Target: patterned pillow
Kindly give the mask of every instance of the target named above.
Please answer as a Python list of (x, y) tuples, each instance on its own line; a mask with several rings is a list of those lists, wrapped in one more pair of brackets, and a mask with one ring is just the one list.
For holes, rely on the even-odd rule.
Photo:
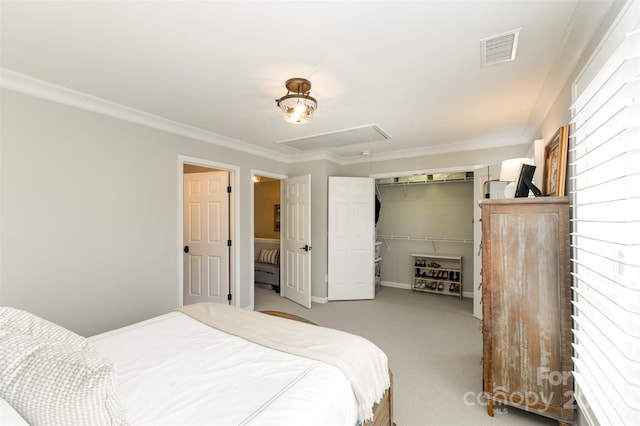
[(0, 307), (0, 330), (14, 331), (18, 333), (47, 339), (68, 344), (80, 348), (91, 348), (90, 343), (87, 339), (74, 333), (73, 332), (58, 325), (36, 316), (26, 311), (8, 307)]
[(126, 425), (117, 399), (114, 366), (112, 362), (102, 357), (98, 353), (62, 342), (58, 342), (9, 330), (0, 330), (0, 397), (7, 401), (30, 425)]
[(279, 265), (280, 253), (279, 248), (270, 249), (262, 248), (259, 253), (257, 262), (261, 263), (265, 263), (270, 264)]

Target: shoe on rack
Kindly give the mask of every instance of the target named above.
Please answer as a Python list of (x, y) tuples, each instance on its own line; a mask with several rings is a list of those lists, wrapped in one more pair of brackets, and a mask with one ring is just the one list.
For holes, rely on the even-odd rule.
[(444, 283), (442, 282), (441, 281), (438, 285), (438, 291), (442, 291), (444, 288)]

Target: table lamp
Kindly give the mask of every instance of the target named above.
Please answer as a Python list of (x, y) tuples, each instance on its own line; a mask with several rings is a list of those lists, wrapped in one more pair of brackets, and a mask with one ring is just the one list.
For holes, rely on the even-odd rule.
[(523, 164), (532, 164), (532, 160), (529, 158), (514, 158), (512, 159), (504, 160), (501, 165), (500, 180), (501, 181), (509, 182), (505, 188), (504, 193), (505, 198), (514, 198), (516, 190), (516, 181), (518, 178)]

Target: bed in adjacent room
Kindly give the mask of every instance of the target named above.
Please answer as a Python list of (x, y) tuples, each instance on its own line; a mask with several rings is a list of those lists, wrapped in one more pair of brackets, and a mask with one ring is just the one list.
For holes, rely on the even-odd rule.
[[(59, 358), (61, 349), (75, 363), (84, 356), (89, 357), (88, 367), (74, 378), (63, 377), (63, 388), (84, 381), (91, 386), (79, 398), (78, 413), (61, 414), (82, 416), (92, 404), (101, 405), (95, 419), (103, 424), (301, 425), (355, 425), (360, 424), (391, 425), (391, 380), (386, 357), (382, 351), (366, 339), (343, 332), (292, 320), (217, 304), (196, 304), (144, 321), (85, 339), (65, 336), (64, 348), (54, 338), (53, 351)], [(42, 346), (50, 333), (42, 330), (37, 320), (29, 319), (33, 324), (26, 327), (0, 311), (0, 395), (26, 419), (36, 424), (41, 422), (30, 401), (24, 402), (31, 386), (17, 376), (27, 374), (39, 352), (32, 348)], [(15, 334), (29, 334), (26, 353), (13, 362), (18, 371), (9, 364), (6, 348), (25, 345)], [(51, 372), (44, 380), (47, 387), (56, 386)], [(68, 365), (48, 367), (50, 372), (58, 369), (67, 375)], [(55, 410), (56, 401), (47, 401), (43, 409)], [(38, 389), (33, 395), (46, 399), (46, 392)], [(13, 377), (4, 377), (9, 368)]]

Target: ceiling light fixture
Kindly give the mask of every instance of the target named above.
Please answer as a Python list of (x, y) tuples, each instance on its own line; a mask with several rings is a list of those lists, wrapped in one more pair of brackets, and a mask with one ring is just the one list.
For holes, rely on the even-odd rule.
[(311, 86), (310, 81), (302, 78), (292, 78), (286, 81), (285, 86), (288, 91), (286, 95), (276, 100), (277, 105), (283, 112), (284, 120), (293, 124), (304, 124), (310, 122), (314, 112), (317, 108), (317, 102), (315, 98), (311, 97), (309, 93)]

